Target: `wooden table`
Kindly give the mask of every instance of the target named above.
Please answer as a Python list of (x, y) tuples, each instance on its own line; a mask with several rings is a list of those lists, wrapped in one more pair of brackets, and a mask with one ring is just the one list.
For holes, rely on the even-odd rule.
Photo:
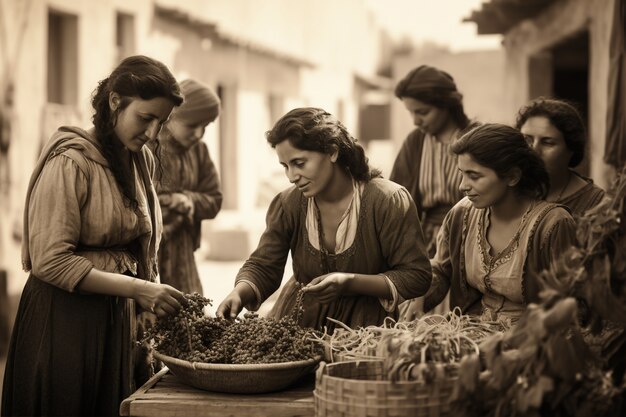
[(194, 416), (203, 417), (287, 417), (314, 416), (314, 408), (313, 391), (315, 384), (315, 375), (312, 373), (293, 386), (283, 391), (265, 394), (244, 395), (219, 393), (206, 391), (183, 384), (165, 367), (155, 375), (133, 394), (122, 402), (120, 406), (120, 416), (165, 417)]

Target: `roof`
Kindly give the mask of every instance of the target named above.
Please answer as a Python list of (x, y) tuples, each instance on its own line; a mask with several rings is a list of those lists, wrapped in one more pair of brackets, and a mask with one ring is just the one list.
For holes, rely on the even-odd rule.
[(560, 0), (492, 0), (487, 2), (482, 3), (480, 10), (472, 11), (471, 15), (463, 19), (464, 22), (475, 22), (477, 25), (477, 34), (504, 34), (517, 24), (526, 19), (532, 18), (536, 16), (549, 6)]
[(170, 8), (156, 3), (154, 12), (156, 16), (174, 23), (181, 24), (198, 33), (200, 36), (229, 45), (285, 62), (292, 65), (313, 68), (317, 65), (302, 57), (297, 56), (277, 50), (226, 32), (218, 27), (215, 23), (204, 21), (191, 16), (189, 13), (176, 8)]

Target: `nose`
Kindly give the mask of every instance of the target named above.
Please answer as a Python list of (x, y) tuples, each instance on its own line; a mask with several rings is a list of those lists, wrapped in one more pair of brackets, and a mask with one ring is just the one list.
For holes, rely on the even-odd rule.
[(161, 129), (162, 125), (159, 120), (155, 119), (149, 123), (145, 133), (148, 138), (152, 140), (156, 139), (157, 136)]
[(527, 142), (530, 148), (539, 153), (540, 149), (539, 144), (539, 140), (532, 138), (527, 138)]
[(459, 185), (459, 190), (463, 193), (465, 193), (469, 191), (470, 190), (470, 186), (469, 185), (466, 181), (464, 177), (462, 175), (461, 180), (461, 181)]
[(202, 139), (203, 135), (204, 137), (205, 128), (203, 127), (197, 127), (194, 131), (194, 137), (198, 140)]
[(285, 170), (286, 175), (290, 183), (295, 183), (299, 180), (300, 176), (299, 173), (298, 173), (292, 168), (287, 167)]
[(419, 127), (422, 125), (422, 120), (421, 116), (413, 115), (413, 122), (414, 126)]

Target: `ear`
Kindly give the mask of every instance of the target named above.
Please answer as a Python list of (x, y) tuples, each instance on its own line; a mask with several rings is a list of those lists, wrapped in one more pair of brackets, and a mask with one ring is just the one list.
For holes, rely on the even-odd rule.
[(522, 173), (521, 169), (518, 167), (514, 167), (516, 168), (512, 168), (507, 176), (507, 185), (511, 187), (515, 187), (519, 183), (521, 179)]
[(121, 102), (121, 98), (119, 94), (115, 92), (110, 92), (109, 95), (109, 105), (110, 109), (114, 112), (119, 108)]
[(330, 155), (331, 162), (335, 163), (336, 162), (338, 158), (339, 152), (338, 148), (334, 145), (332, 145), (333, 152)]

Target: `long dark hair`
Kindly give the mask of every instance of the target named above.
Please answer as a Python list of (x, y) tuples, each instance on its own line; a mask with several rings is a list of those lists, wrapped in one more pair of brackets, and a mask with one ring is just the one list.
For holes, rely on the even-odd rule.
[(302, 150), (313, 151), (327, 154), (331, 154), (338, 150), (337, 164), (346, 170), (355, 179), (361, 181), (368, 181), (373, 178), (381, 176), (381, 171), (370, 168), (364, 150), (349, 133), (344, 125), (332, 115), (321, 108), (305, 107), (291, 110), (277, 121), (271, 130), (266, 132), (266, 139), (273, 148), (285, 140), (289, 140), (292, 146)]
[[(170, 100), (177, 106), (181, 104), (183, 100), (178, 83), (168, 68), (162, 63), (146, 56), (139, 55), (126, 58), (118, 65), (108, 77), (100, 81), (92, 97), (92, 105), (95, 111), (92, 118), (98, 142), (118, 185), (121, 189), (126, 204), (135, 209), (139, 206), (134, 193), (133, 176), (128, 174), (128, 168), (119, 163), (123, 146), (114, 130), (119, 113), (130, 104), (134, 97), (146, 100), (162, 97)], [(111, 92), (115, 92), (121, 96), (120, 104), (115, 111), (111, 111), (109, 104), (109, 96)]]
[(469, 154), (479, 164), (495, 171), (499, 178), (505, 178), (515, 167), (521, 170), (521, 176), (516, 188), (520, 193), (539, 199), (544, 199), (549, 189), (549, 177), (543, 162), (527, 143), (519, 130), (504, 124), (490, 123), (481, 125), (472, 129), (451, 145), (452, 152), (458, 155)]
[(573, 167), (578, 166), (584, 157), (586, 137), (586, 131), (584, 122), (579, 112), (573, 103), (562, 100), (540, 97), (530, 102), (519, 110), (516, 121), (516, 126), (519, 130), (529, 118), (541, 116), (546, 117), (550, 122), (562, 135), (567, 147), (572, 153), (568, 166)]

